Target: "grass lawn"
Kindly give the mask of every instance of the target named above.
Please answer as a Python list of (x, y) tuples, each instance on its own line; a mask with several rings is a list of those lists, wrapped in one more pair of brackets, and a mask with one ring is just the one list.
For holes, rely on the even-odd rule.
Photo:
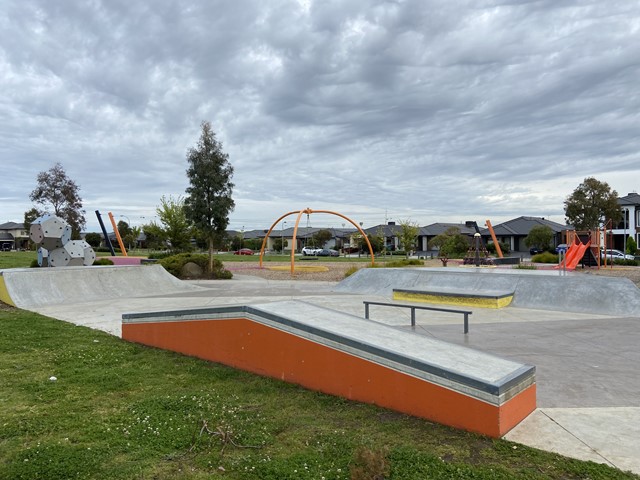
[(0, 269), (17, 268), (29, 268), (33, 260), (37, 260), (37, 252), (33, 251), (0, 251)]
[(573, 460), (504, 441), (489, 439), (374, 407), (304, 390), (299, 387), (173, 353), (128, 343), (103, 333), (0, 305), (0, 405), (0, 479), (60, 479), (83, 478), (106, 479), (202, 479), (206, 478), (253, 479), (503, 479), (610, 479), (639, 478), (598, 464)]

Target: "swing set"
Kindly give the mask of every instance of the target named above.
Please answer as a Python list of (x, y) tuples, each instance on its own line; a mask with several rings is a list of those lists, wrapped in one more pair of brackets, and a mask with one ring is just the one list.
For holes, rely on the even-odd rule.
[(294, 275), (295, 269), (295, 261), (296, 241), (299, 224), (303, 214), (307, 214), (307, 226), (309, 226), (309, 215), (313, 213), (324, 213), (339, 216), (350, 223), (360, 232), (368, 247), (371, 257), (371, 264), (373, 267), (375, 262), (373, 249), (367, 236), (359, 225), (348, 217), (337, 212), (326, 210), (314, 210), (307, 208), (303, 210), (293, 211), (284, 214), (274, 222), (265, 236), (261, 247), (259, 265), (261, 269), (263, 265), (263, 258), (268, 238), (272, 231), (279, 222), (291, 215), (297, 214), (292, 240), (291, 256), (290, 263), (290, 271), (291, 275)]

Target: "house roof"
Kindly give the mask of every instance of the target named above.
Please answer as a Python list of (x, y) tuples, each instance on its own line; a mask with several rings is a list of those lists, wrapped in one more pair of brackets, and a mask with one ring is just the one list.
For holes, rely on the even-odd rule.
[[(492, 227), (497, 236), (507, 236), (528, 235), (531, 229), (536, 226), (548, 226), (556, 234), (568, 229), (574, 229), (571, 227), (548, 220), (542, 217), (532, 217), (522, 216), (494, 226)], [(489, 229), (484, 229), (480, 231), (482, 235), (489, 235)]]
[(633, 192), (625, 196), (618, 199), (618, 203), (621, 205), (628, 206), (640, 206), (640, 194)]
[(437, 222), (421, 228), (419, 234), (421, 236), (436, 236), (445, 233), (448, 229), (453, 228), (457, 228), (461, 234), (466, 235), (472, 235), (476, 232), (474, 228), (468, 227), (464, 224), (457, 223), (453, 223)]
[(13, 230), (24, 229), (24, 225), (23, 223), (9, 222), (5, 222), (7, 223), (0, 224), (0, 230)]
[(14, 239), (13, 235), (7, 232), (0, 231), (0, 241), (5, 241), (14, 242)]

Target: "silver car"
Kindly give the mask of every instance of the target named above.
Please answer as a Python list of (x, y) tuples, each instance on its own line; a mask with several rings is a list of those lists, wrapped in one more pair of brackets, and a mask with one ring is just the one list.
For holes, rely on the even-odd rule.
[(633, 255), (625, 254), (619, 250), (613, 249), (601, 250), (601, 258), (605, 257), (609, 260), (635, 260), (635, 257)]

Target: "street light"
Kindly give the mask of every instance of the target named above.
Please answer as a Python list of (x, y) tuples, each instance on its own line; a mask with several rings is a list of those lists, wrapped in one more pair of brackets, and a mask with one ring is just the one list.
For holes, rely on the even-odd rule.
[(281, 253), (284, 254), (284, 239), (283, 234), (285, 226), (288, 223), (285, 221), (282, 222), (281, 235)]

